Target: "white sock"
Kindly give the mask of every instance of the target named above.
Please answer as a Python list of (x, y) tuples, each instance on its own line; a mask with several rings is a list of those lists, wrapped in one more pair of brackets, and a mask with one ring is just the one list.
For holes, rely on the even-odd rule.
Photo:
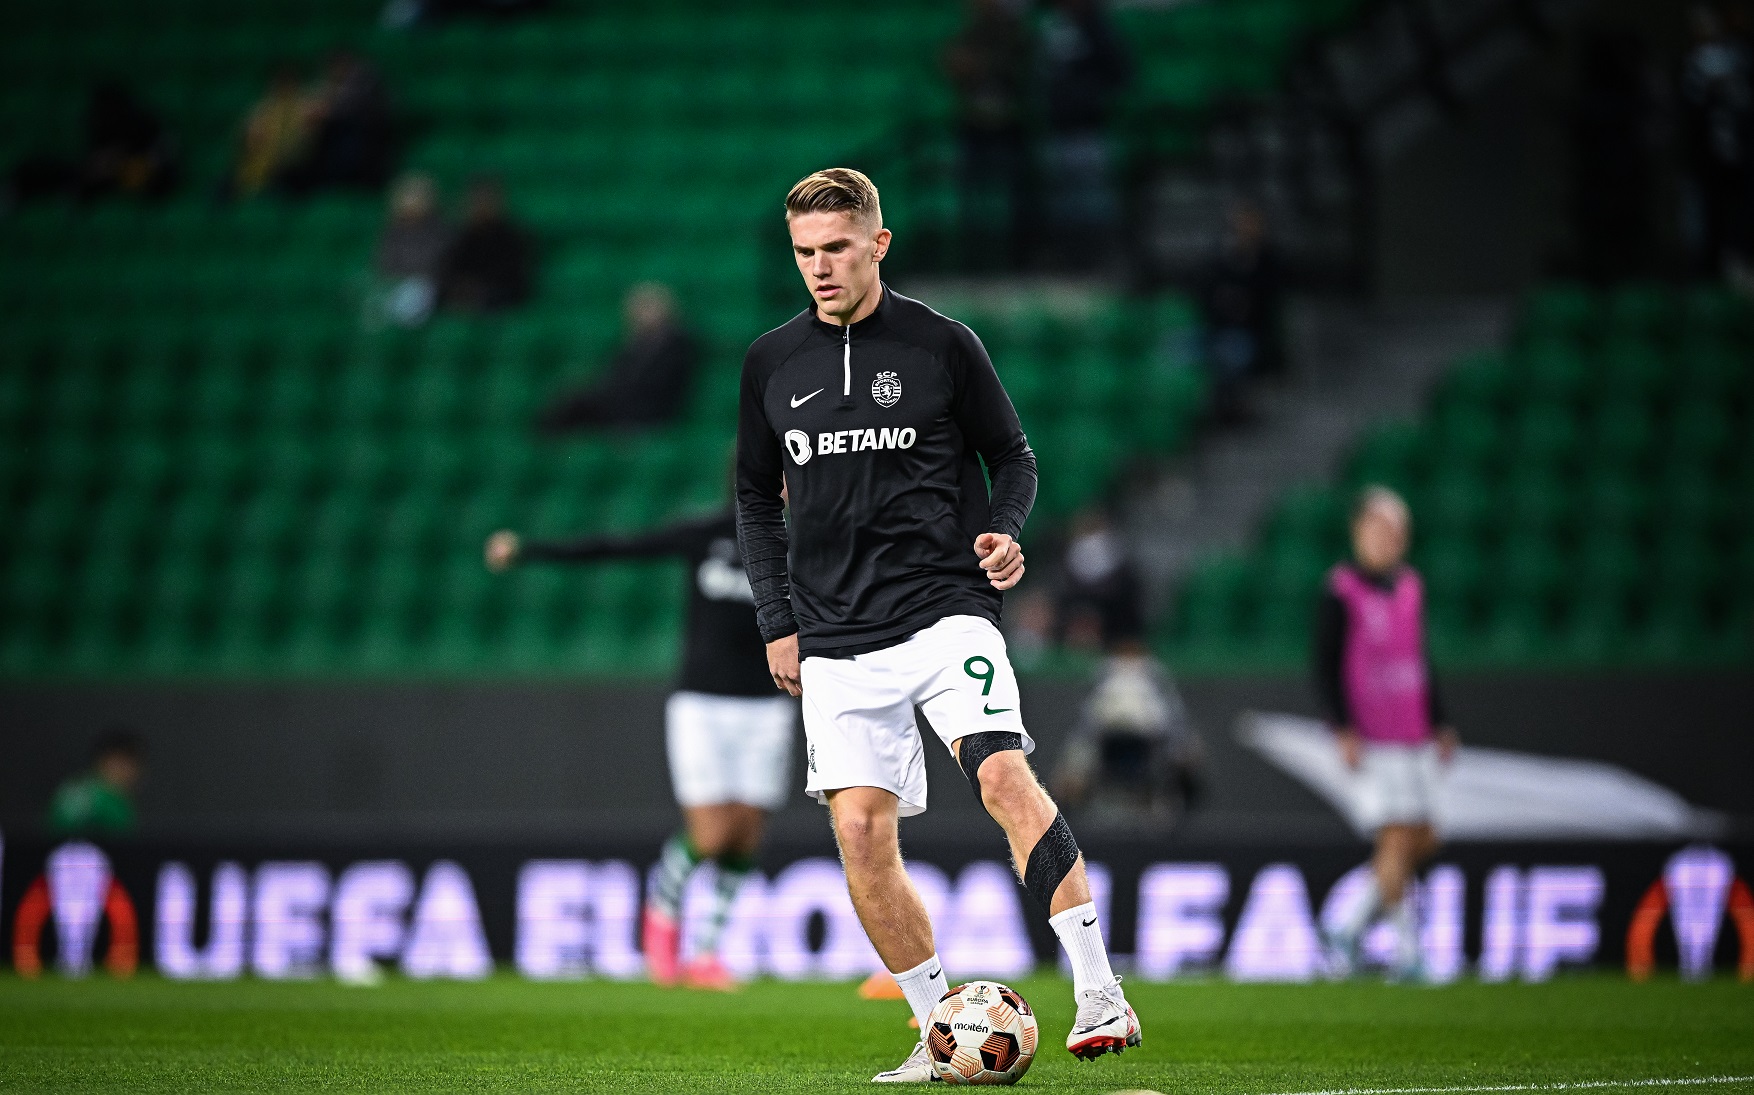
[(1107, 988), (1116, 982), (1102, 937), (1095, 904), (1088, 902), (1051, 917), (1050, 922), (1067, 954), (1072, 966), (1075, 993)]
[(1351, 909), (1340, 927), (1341, 938), (1348, 943), (1357, 941), (1376, 918), (1382, 906), (1380, 891), (1376, 880), (1374, 875), (1367, 880), (1364, 891), (1356, 905)]
[(1411, 892), (1405, 894), (1389, 915), (1396, 932), (1397, 942), (1397, 968), (1404, 970), (1413, 969), (1420, 959), (1420, 945), (1418, 935), (1418, 921)]
[(906, 971), (893, 974), (920, 1025), (923, 1037), (931, 1012), (948, 987), (938, 956), (934, 953), (928, 960)]

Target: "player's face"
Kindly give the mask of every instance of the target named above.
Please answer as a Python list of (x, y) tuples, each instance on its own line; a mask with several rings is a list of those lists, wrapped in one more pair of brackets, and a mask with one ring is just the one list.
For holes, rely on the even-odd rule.
[(880, 263), (892, 235), (887, 229), (872, 229), (840, 211), (797, 214), (789, 219), (794, 258), (821, 315), (843, 321), (856, 314), (879, 286)]
[(1386, 571), (1401, 563), (1407, 551), (1410, 531), (1405, 516), (1395, 508), (1374, 505), (1359, 516), (1353, 527), (1353, 540), (1355, 556), (1362, 567), (1374, 572)]

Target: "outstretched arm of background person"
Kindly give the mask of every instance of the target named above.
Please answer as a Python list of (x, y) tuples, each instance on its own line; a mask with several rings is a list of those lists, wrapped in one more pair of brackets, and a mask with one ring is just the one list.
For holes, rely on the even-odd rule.
[(686, 554), (700, 541), (711, 534), (712, 524), (707, 521), (689, 521), (627, 536), (596, 536), (554, 541), (527, 541), (511, 530), (500, 530), (489, 537), (483, 550), (487, 568), (495, 572), (503, 572), (518, 564), (532, 561), (581, 562), (618, 558), (647, 558)]

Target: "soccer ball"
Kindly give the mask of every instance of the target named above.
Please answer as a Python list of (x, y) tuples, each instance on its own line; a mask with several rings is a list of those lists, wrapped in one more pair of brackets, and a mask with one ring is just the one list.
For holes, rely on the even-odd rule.
[(1029, 1005), (1017, 991), (993, 981), (973, 981), (945, 992), (930, 1014), (925, 1040), (926, 1050), (941, 1081), (957, 1085), (1008, 1085), (1016, 1083), (1029, 1069), (1038, 1045), (1038, 1024)]

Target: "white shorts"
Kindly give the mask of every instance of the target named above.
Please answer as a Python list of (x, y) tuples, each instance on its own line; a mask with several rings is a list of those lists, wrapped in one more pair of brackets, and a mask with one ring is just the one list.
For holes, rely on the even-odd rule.
[(741, 697), (679, 691), (669, 697), (666, 707), (666, 733), (669, 764), (676, 800), (684, 808), (737, 802), (775, 811), (784, 803), (796, 709), (789, 697)]
[(1367, 743), (1364, 747), (1361, 769), (1363, 817), (1372, 828), (1392, 824), (1416, 824), (1433, 822), (1438, 768), (1437, 749), (1432, 743), (1409, 744)]
[(902, 817), (922, 813), (928, 805), (923, 748), (913, 708), (920, 707), (946, 748), (964, 735), (989, 731), (1019, 734), (1026, 754), (1035, 748), (1021, 720), (1018, 684), (1000, 631), (984, 617), (950, 616), (891, 647), (847, 658), (807, 657), (801, 664), (804, 724), (808, 747), (807, 792), (825, 804), (827, 791), (856, 786), (880, 787), (898, 795)]

